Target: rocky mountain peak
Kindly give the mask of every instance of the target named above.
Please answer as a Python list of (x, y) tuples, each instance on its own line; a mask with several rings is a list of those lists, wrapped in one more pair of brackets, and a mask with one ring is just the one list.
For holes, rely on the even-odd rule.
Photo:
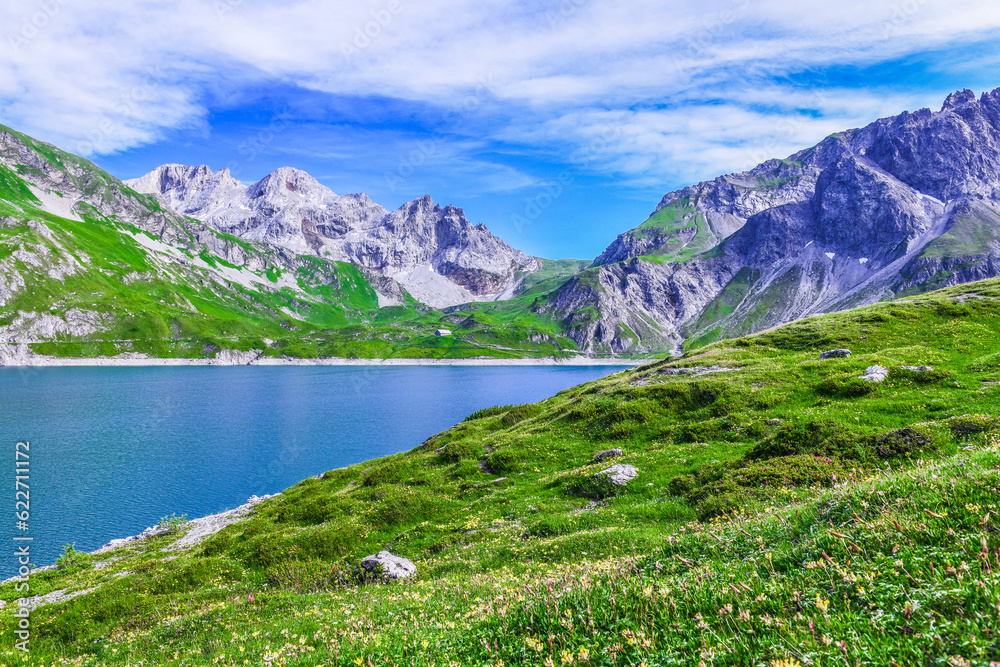
[(233, 191), (242, 192), (246, 190), (246, 186), (234, 178), (227, 168), (214, 173), (207, 165), (189, 166), (177, 164), (168, 164), (160, 167), (140, 178), (125, 183), (140, 193), (159, 195), (170, 208), (185, 215), (194, 215), (206, 208), (210, 208)]
[(290, 167), (281, 167), (251, 186), (248, 193), (251, 198), (266, 197), (286, 197), (290, 194), (301, 197), (319, 200), (329, 196), (336, 196), (333, 191), (319, 183), (315, 178), (303, 171)]
[(952, 110), (958, 107), (977, 102), (977, 98), (974, 92), (968, 88), (951, 94), (946, 98), (941, 110), (942, 112)]

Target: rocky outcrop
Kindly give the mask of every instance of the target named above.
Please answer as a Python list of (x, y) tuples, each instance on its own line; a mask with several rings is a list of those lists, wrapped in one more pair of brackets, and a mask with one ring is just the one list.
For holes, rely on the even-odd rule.
[(142, 177), (126, 183), (137, 191), (156, 196), (176, 211), (196, 218), (221, 231), (246, 239), (287, 249), (293, 252), (350, 262), (379, 275), (394, 279), (417, 299), (436, 308), (510, 295), (520, 278), (540, 268), (537, 261), (494, 237), (483, 225), (472, 225), (460, 208), (436, 205), (429, 196), (412, 201), (391, 213), (364, 194), (337, 195), (304, 172), (287, 167), (279, 169), (249, 187), (235, 180), (226, 169), (216, 173), (204, 166), (165, 165)]
[[(251, 496), (246, 503), (234, 509), (184, 522), (181, 530), (182, 534), (178, 540), (164, 548), (168, 550), (186, 549), (201, 543), (205, 539), (225, 527), (240, 520), (250, 514), (254, 507), (275, 495), (264, 496)], [(97, 555), (109, 552), (124, 546), (155, 537), (177, 533), (178, 527), (162, 523), (146, 529), (138, 535), (112, 540), (91, 554)]]
[(587, 352), (634, 353), (652, 349), (670, 349), (679, 345), (685, 338), (681, 326), (704, 311), (736, 272), (722, 263), (708, 263), (693, 261), (686, 265), (674, 264), (660, 264), (636, 258), (625, 262), (590, 268), (572, 278), (554, 293), (551, 306), (566, 326), (569, 335)]

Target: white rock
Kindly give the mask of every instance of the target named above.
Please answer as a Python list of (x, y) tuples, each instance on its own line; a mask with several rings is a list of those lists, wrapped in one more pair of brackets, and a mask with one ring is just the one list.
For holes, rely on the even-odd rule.
[(382, 551), (377, 554), (365, 557), (361, 562), (361, 567), (370, 572), (391, 581), (408, 578), (416, 573), (416, 566), (409, 560), (395, 555), (387, 551)]
[(606, 476), (611, 483), (616, 486), (624, 486), (638, 475), (638, 471), (635, 466), (624, 464), (615, 464), (608, 468), (595, 474), (593, 477)]
[(863, 376), (859, 376), (859, 379), (870, 382), (879, 383), (883, 382), (888, 376), (890, 369), (877, 365), (867, 367)]

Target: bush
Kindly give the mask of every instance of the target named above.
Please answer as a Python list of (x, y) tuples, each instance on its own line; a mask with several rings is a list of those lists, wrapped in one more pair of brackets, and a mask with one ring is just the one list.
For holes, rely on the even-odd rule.
[(936, 309), (936, 313), (938, 316), (951, 318), (958, 317), (967, 317), (973, 314), (969, 306), (965, 304), (953, 303), (949, 303), (945, 302), (938, 305)]
[(572, 477), (564, 483), (563, 488), (567, 494), (595, 500), (604, 500), (620, 494), (625, 490), (625, 486), (618, 486), (612, 483), (608, 475), (601, 475), (595, 476), (591, 473), (581, 473)]
[(75, 549), (75, 543), (64, 545), (63, 553), (58, 559), (55, 567), (60, 570), (81, 567), (89, 567), (92, 561), (92, 557), (89, 553), (83, 552), (77, 552)]
[(796, 455), (760, 461), (755, 461), (724, 475), (723, 480), (731, 479), (736, 485), (746, 488), (769, 487), (773, 488), (778, 487), (791, 488), (816, 485), (831, 486), (837, 481), (848, 477), (851, 473), (851, 469), (838, 459), (832, 457), (808, 455)]
[(697, 486), (697, 481), (694, 475), (687, 474), (675, 477), (667, 483), (667, 490), (671, 495), (678, 496), (687, 496), (693, 493)]
[(859, 379), (857, 372), (851, 372), (830, 376), (823, 380), (816, 388), (817, 392), (825, 396), (843, 398), (859, 398), (874, 393), (878, 388), (880, 384)]
[(159, 521), (157, 525), (158, 528), (166, 530), (168, 534), (175, 534), (187, 523), (186, 514), (179, 516), (173, 513), (168, 517), (162, 517)]
[(520, 472), (523, 467), (524, 458), (522, 453), (508, 449), (492, 451), (487, 458), (487, 464), (489, 469), (498, 474), (511, 474), (515, 472)]
[[(364, 486), (371, 487), (386, 484), (396, 484), (401, 481), (403, 472), (401, 464), (397, 461), (391, 461), (370, 471), (364, 478), (362, 483)], [(449, 449), (453, 446), (449, 444)]]
[(626, 397), (609, 397), (600, 400), (595, 407), (595, 415), (590, 421), (588, 429), (595, 437), (603, 439), (619, 440), (628, 438), (660, 416), (662, 412), (661, 405), (648, 398), (630, 399)]
[(449, 442), (438, 455), (440, 461), (450, 464), (457, 463), (464, 460), (477, 459), (482, 455), (484, 450), (481, 445), (470, 440)]
[(987, 416), (979, 415), (965, 415), (950, 420), (950, 429), (953, 435), (960, 441), (965, 440), (973, 435), (993, 431), (996, 426), (996, 421)]
[(556, 515), (543, 518), (528, 527), (526, 532), (529, 537), (546, 538), (555, 537), (574, 532), (578, 529), (570, 517)]
[(455, 546), (462, 545), (474, 541), (477, 534), (469, 535), (461, 533), (452, 533), (443, 537), (428, 547), (428, 551), (432, 554), (438, 554)]
[(938, 382), (948, 377), (950, 373), (941, 370), (925, 371), (917, 371), (900, 368), (891, 369), (890, 376), (910, 380), (917, 383), (926, 384)]
[(911, 427), (903, 428), (875, 437), (874, 450), (879, 457), (884, 459), (902, 455), (907, 455), (932, 448), (933, 442), (929, 433), (922, 433)]
[(536, 404), (525, 404), (511, 407), (504, 414), (501, 419), (501, 423), (506, 427), (511, 427), (527, 419), (537, 416), (542, 410), (541, 406)]
[(697, 421), (683, 424), (680, 428), (678, 432), (677, 438), (679, 442), (705, 442), (719, 439), (721, 433), (720, 424), (714, 421)]
[(312, 593), (329, 590), (335, 587), (345, 585), (349, 580), (349, 574), (341, 566), (314, 559), (296, 560), (279, 563), (267, 569), (265, 574), (270, 585), (305, 593)]
[[(687, 494), (688, 499), (694, 503), (702, 516), (712, 516), (754, 502), (773, 502), (780, 497), (780, 491), (809, 486), (830, 486), (853, 475), (853, 469), (842, 461), (833, 457), (806, 455), (794, 455), (755, 461), (745, 461), (733, 468), (726, 470), (715, 480), (695, 488)], [(680, 490), (692, 480), (675, 481), (670, 484)]]
[(349, 555), (363, 543), (364, 537), (351, 531), (344, 531), (339, 525), (332, 523), (318, 525), (312, 529), (301, 532), (295, 535), (292, 547), (296, 553), (300, 553), (302, 558), (313, 558), (331, 561), (346, 557)]
[(569, 411), (566, 415), (566, 419), (573, 421), (588, 421), (594, 419), (598, 413), (598, 409), (596, 405), (588, 402)]
[(873, 459), (868, 436), (858, 434), (832, 420), (813, 420), (808, 422), (781, 425), (776, 432), (766, 439), (754, 445), (744, 457), (749, 460), (756, 460), (806, 454), (851, 459), (864, 462)]

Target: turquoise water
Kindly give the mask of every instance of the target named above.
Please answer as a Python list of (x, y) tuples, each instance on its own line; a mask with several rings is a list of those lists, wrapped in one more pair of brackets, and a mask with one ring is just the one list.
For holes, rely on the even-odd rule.
[[(31, 525), (35, 564), (52, 563), (66, 543), (75, 543), (78, 550), (93, 551), (110, 539), (135, 534), (173, 512), (194, 518), (240, 505), (250, 496), (275, 493), (320, 472), (410, 449), (476, 410), (494, 405), (535, 402), (569, 387), (616, 372), (616, 367), (491, 367), (419, 366), (411, 367), (296, 367), (0, 368), (0, 464), (9, 498), (0, 498), (11, 509), (0, 522), (0, 538), (10, 545), (14, 532), (15, 443), (30, 440)], [(14, 558), (0, 558), (0, 576), (14, 573)]]

